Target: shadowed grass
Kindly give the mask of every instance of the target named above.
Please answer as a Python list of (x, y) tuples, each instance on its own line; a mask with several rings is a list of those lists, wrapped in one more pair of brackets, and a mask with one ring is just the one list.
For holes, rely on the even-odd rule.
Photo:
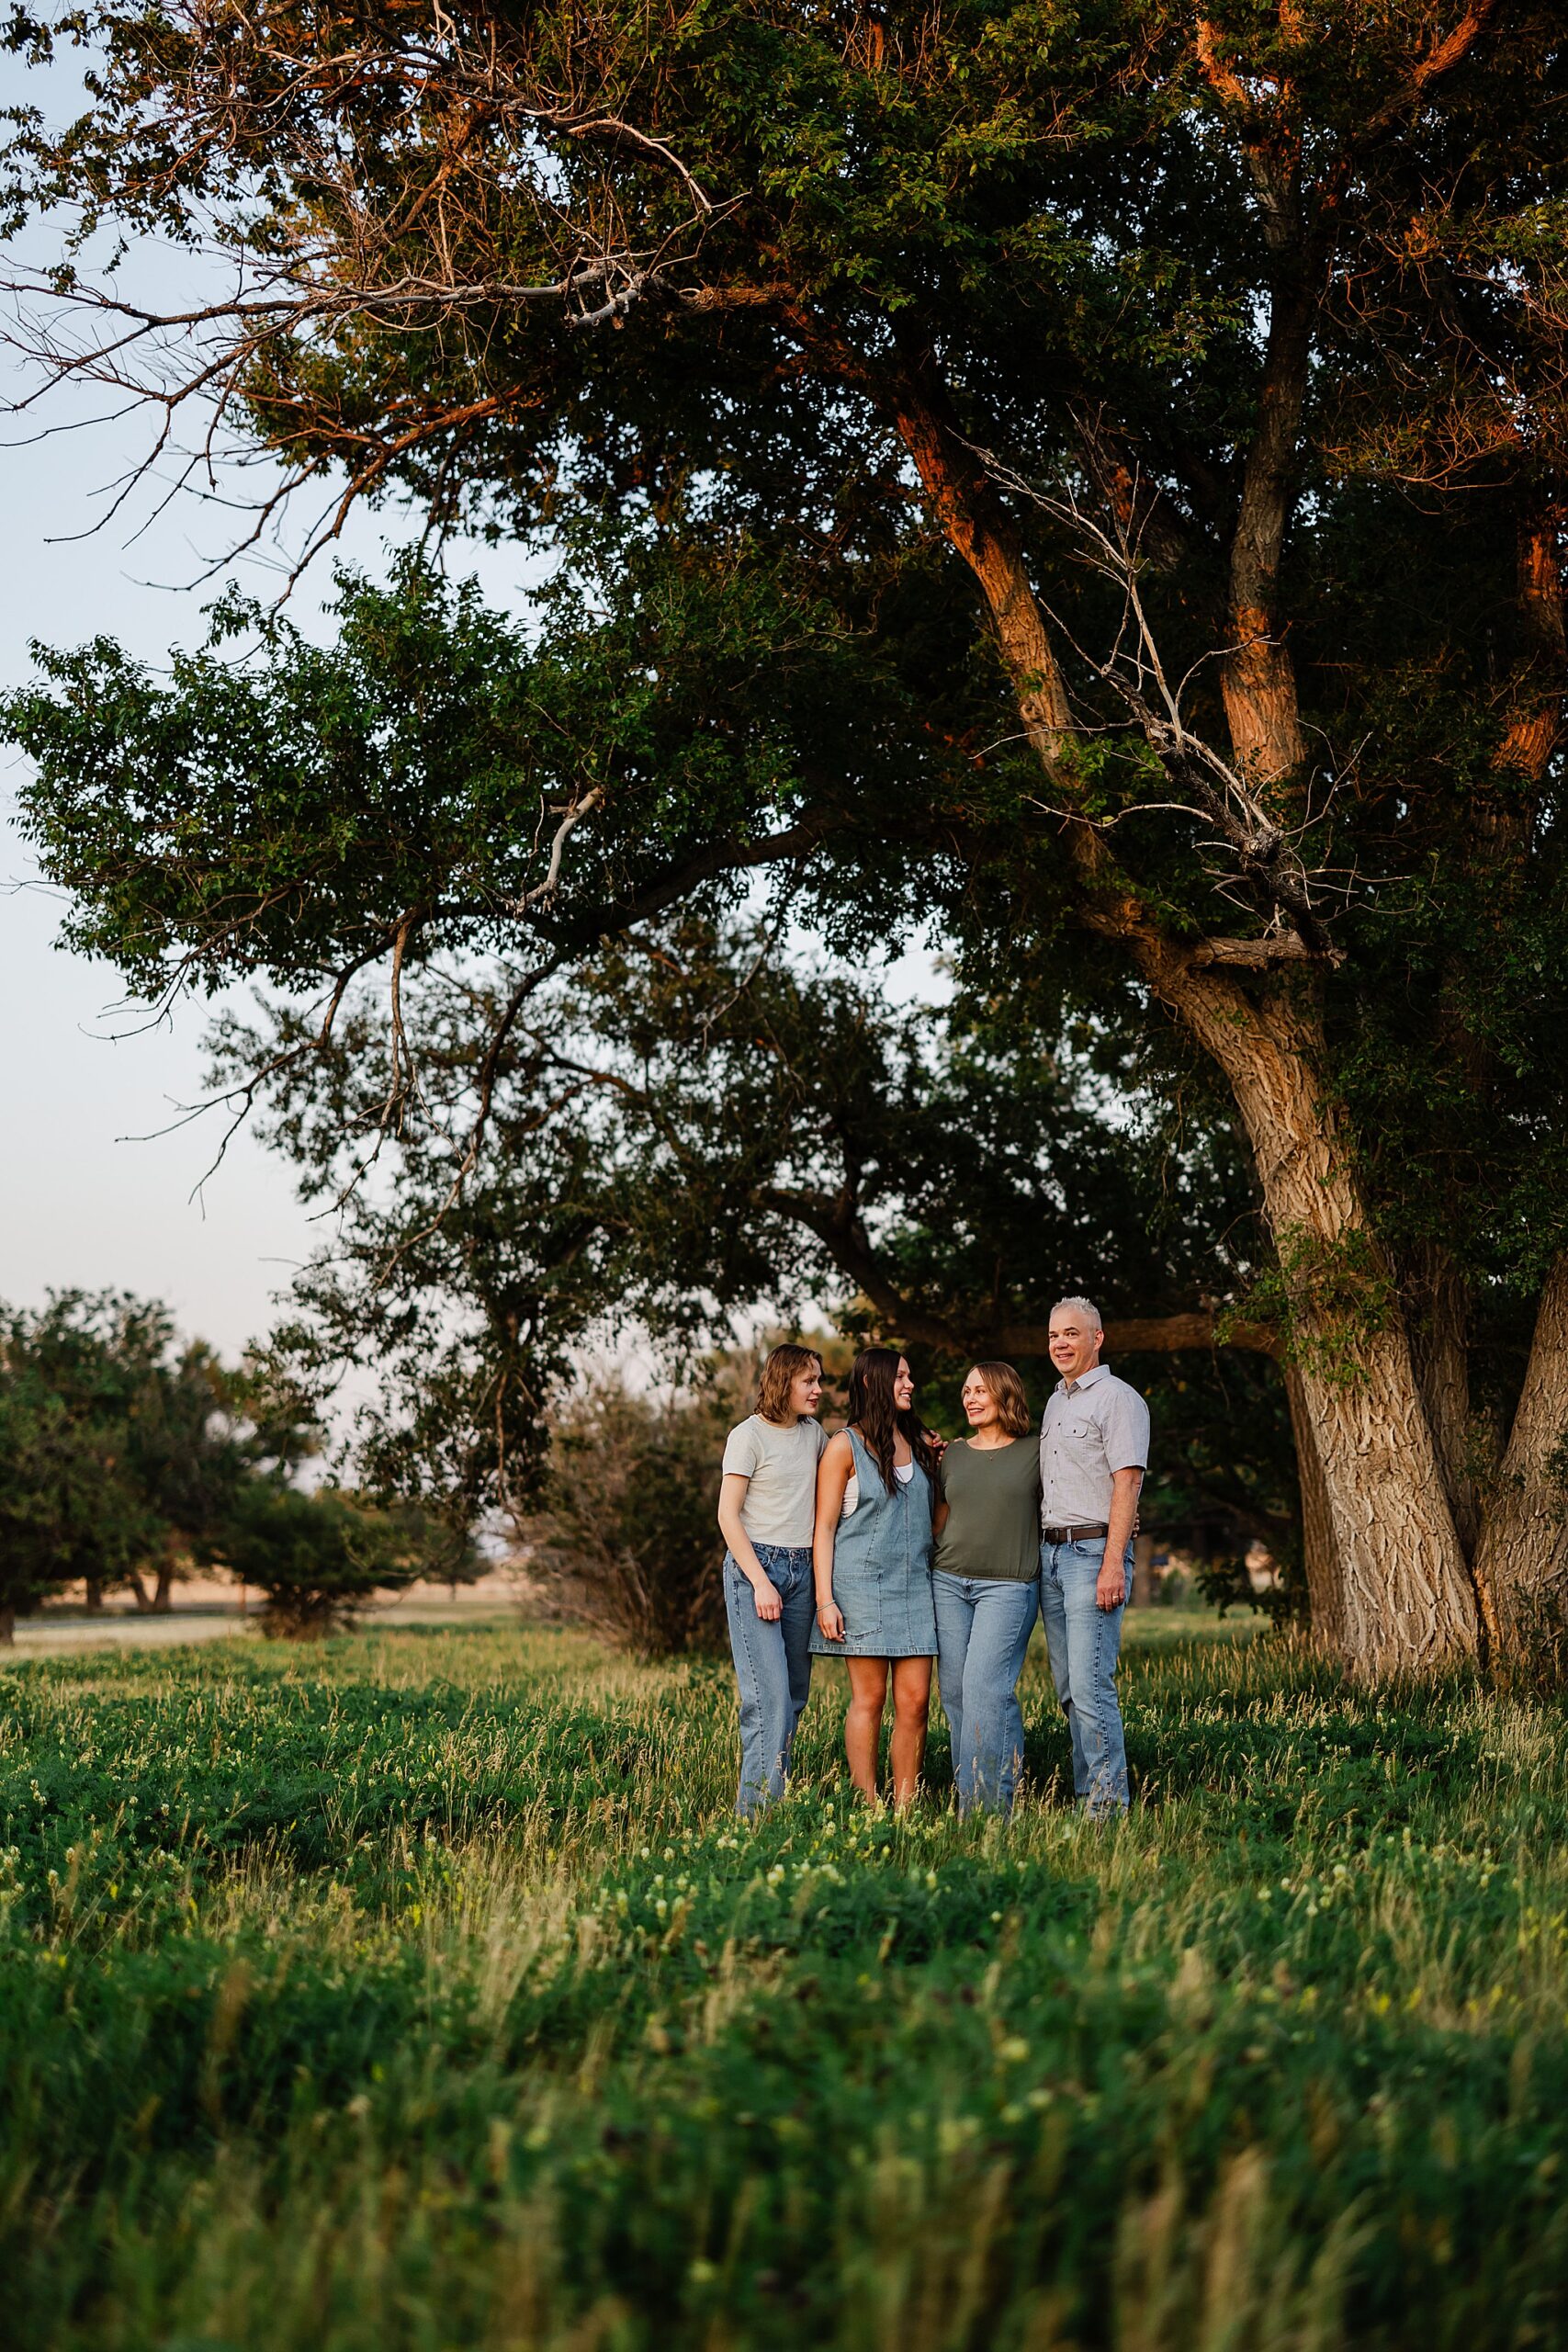
[(901, 1824), (849, 1806), (838, 1761), (842, 1674), (819, 1675), (791, 1798), (754, 1832), (732, 1823), (733, 1686), (721, 1665), (639, 1668), (566, 1634), (387, 1631), (296, 1653), (246, 1645), (35, 1664), (0, 1678), (0, 2213), (8, 2312), (22, 2345), (283, 2352), (472, 2346), (996, 2347), (1518, 2346), (1560, 2341), (1568, 2277), (1568, 1784), (1561, 1714), (1458, 1687), (1395, 1700), (1353, 1690), (1276, 1640), (1144, 1622), (1123, 1669), (1131, 1753), (1144, 1799), (1126, 1826), (1098, 1831), (1065, 1808), (1066, 1745), (1036, 1652), (1026, 1686), (1032, 1790), (1010, 1828), (953, 1818), (939, 1719), (928, 1805)]

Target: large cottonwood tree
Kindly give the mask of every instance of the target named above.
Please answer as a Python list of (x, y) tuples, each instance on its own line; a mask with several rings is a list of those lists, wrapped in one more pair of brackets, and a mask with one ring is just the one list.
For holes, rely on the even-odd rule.
[[(1322, 1615), (1363, 1670), (1418, 1668), (1520, 1643), (1564, 1566), (1556, 1465), (1567, 1409), (1557, 749), (1562, 693), (1563, 39), (1556, 9), (1500, 0), (942, 7), (548, 6), (519, 12), (149, 8), (117, 0), (79, 18), (105, 57), (89, 112), (61, 140), (24, 128), (12, 163), (17, 209), (90, 194), (87, 217), (213, 239), (235, 257), (236, 290), (185, 322), (116, 309), (106, 288), (59, 281), (85, 332), (46, 361), (147, 393), (174, 422), (197, 399), (340, 501), (396, 487), (427, 500), (438, 522), (549, 533), (584, 509), (644, 517), (650, 539), (727, 553), (750, 649), (713, 722), (764, 747), (666, 767), (657, 827), (611, 763), (561, 763), (535, 825), (509, 836), (510, 896), (467, 907), (411, 809), (353, 956), (402, 973), (434, 944), (511, 922), (549, 961), (741, 865), (841, 866), (888, 922), (910, 905), (920, 856), (954, 938), (1028, 987), (1043, 956), (1111, 959), (1226, 1081), (1274, 1238), (1304, 1483), (1316, 1498)], [(85, 825), (59, 868), (117, 924), (213, 970), (300, 895), (182, 845), (160, 873), (97, 856)], [(1500, 1469), (1478, 1448), (1470, 1396), (1472, 1296), (1496, 1285), (1540, 1301), (1536, 1337)], [(806, 597), (840, 630), (809, 688), (795, 630)], [(622, 887), (571, 899), (568, 854)], [(412, 1087), (399, 1035), (389, 1103)]]

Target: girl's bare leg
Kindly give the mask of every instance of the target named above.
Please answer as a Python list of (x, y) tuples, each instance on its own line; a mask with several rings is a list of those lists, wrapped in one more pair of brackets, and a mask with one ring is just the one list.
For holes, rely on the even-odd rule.
[(845, 1724), (845, 1745), (851, 1777), (855, 1787), (869, 1802), (876, 1802), (880, 1733), (887, 1687), (888, 1661), (868, 1657), (851, 1657), (847, 1661), (851, 1685), (851, 1699)]
[(931, 1658), (915, 1657), (893, 1661), (894, 1723), (890, 1756), (894, 1804), (900, 1809), (908, 1804), (917, 1792), (926, 1746), (932, 1669)]

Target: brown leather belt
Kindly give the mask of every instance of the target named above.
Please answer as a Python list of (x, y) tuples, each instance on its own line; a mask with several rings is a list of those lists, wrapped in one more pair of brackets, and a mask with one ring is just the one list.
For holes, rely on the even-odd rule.
[(1109, 1532), (1108, 1525), (1101, 1523), (1094, 1525), (1054, 1526), (1043, 1526), (1042, 1534), (1043, 1542), (1055, 1544), (1066, 1543), (1069, 1544), (1090, 1538), (1104, 1538)]

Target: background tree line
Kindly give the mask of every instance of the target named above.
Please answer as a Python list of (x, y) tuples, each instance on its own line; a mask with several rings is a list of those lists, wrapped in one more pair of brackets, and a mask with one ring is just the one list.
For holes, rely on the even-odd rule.
[(141, 1610), (167, 1611), (176, 1576), (225, 1570), (261, 1595), (267, 1630), (289, 1634), (323, 1630), (378, 1589), (398, 1590), (423, 1574), (473, 1574), (466, 1532), (454, 1540), (423, 1513), (389, 1510), (361, 1496), (327, 1485), (307, 1494), (293, 1482), (298, 1465), (319, 1449), (321, 1435), (302, 1398), (258, 1361), (229, 1368), (201, 1341), (179, 1344), (165, 1308), (122, 1295), (65, 1293), (37, 1312), (0, 1309), (0, 1643), (13, 1640), (16, 1619), (71, 1584), (84, 1583), (89, 1611), (102, 1608), (107, 1590), (129, 1586)]
[[(300, 481), (422, 502), (438, 535), (476, 528), (555, 551), (554, 582), (524, 624), (406, 564), (383, 586), (345, 583), (340, 643), (324, 653), (231, 600), (208, 649), (156, 679), (105, 642), (52, 656), (9, 720), (39, 767), (28, 819), (47, 872), (75, 897), (73, 934), (143, 990), (260, 980), (272, 1009), (219, 1041), (223, 1078), (322, 1191), (376, 1162), (291, 1336), (304, 1361), (355, 1345), (391, 1367), (377, 1473), (391, 1493), (520, 1494), (538, 1473), (543, 1410), (578, 1330), (605, 1295), (660, 1294), (672, 1318), (825, 1261), (889, 1331), (932, 1348), (1034, 1329), (1032, 1261), (984, 1238), (1013, 1200), (1079, 1221), (1060, 1273), (1109, 1283), (1142, 1349), (1179, 1350), (1290, 1418), (1318, 1632), (1363, 1675), (1525, 1664), (1562, 1616), (1568, 1334), (1562, 991), (1563, 25), (1543, 0), (995, 6), (559, 6), (414, 19), (364, 0), (330, 17), (101, 0), (55, 28), (18, 11), (12, 44), (42, 60), (68, 28), (101, 59), (87, 111), (62, 133), (23, 119), (8, 151), (11, 217), (185, 237), (231, 261), (234, 290), (184, 321), (136, 311), (79, 258), (41, 290), (78, 313), (39, 363), (198, 414), (284, 466), (258, 521)], [(959, 992), (936, 1088), (966, 1165), (946, 1163), (908, 1089), (852, 1081), (862, 1041), (840, 999), (804, 1050), (752, 1013), (794, 988), (784, 950), (803, 931), (856, 959), (924, 931), (946, 943)], [(1130, 1233), (1143, 1178), (1183, 1206), (1142, 1254)], [(728, 978), (725, 926), (744, 905), (763, 929)], [(1163, 1107), (1130, 1171), (1127, 1094)], [(1247, 1438), (1246, 1476), (1273, 1502), (1273, 1452)]]

